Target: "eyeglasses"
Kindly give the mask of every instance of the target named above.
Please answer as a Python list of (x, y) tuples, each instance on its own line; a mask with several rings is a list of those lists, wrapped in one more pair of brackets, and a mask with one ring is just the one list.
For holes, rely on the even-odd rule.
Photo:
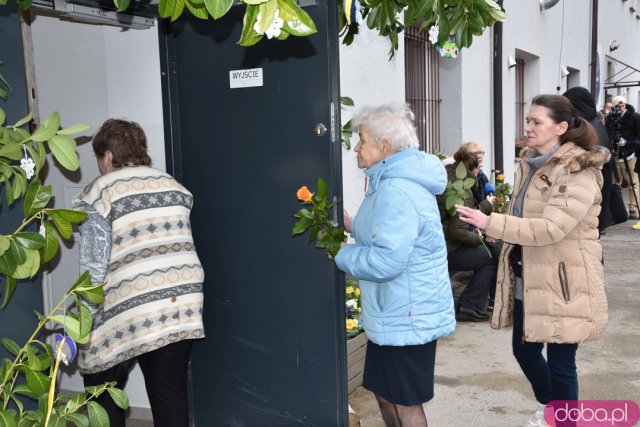
[(477, 155), (481, 155), (483, 156), (485, 155), (485, 151), (478, 151), (474, 152), (470, 152), (470, 154), (473, 154), (477, 156)]

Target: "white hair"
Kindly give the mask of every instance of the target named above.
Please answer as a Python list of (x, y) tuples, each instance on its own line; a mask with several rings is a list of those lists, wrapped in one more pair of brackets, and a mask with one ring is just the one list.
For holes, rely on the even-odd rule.
[(626, 104), (626, 98), (623, 96), (620, 95), (613, 97), (612, 102), (612, 104), (615, 106), (621, 103)]
[(419, 147), (419, 143), (414, 124), (414, 114), (407, 104), (393, 105), (392, 103), (378, 106), (367, 106), (362, 108), (352, 120), (352, 128), (355, 133), (364, 127), (371, 138), (378, 144), (384, 139), (390, 140), (391, 144), (392, 152), (396, 152), (411, 148), (415, 148)]

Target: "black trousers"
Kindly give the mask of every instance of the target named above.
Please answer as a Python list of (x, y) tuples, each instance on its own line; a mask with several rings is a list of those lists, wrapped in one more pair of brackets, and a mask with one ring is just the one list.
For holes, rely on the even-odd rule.
[(481, 312), (485, 309), (490, 289), (495, 286), (497, 273), (497, 257), (490, 255), (486, 248), (481, 245), (470, 247), (462, 247), (448, 253), (449, 270), (462, 271), (473, 271), (474, 273), (468, 284), (459, 297), (459, 305)]
[[(84, 386), (95, 386), (112, 381), (117, 381), (116, 387), (123, 389), (127, 382), (129, 374), (136, 361), (139, 363), (145, 380), (145, 386), (150, 402), (155, 427), (187, 427), (189, 420), (187, 392), (187, 372), (192, 340), (183, 340), (123, 362), (103, 372), (83, 375)], [(95, 400), (105, 408), (109, 416), (111, 427), (125, 427), (125, 411), (118, 407), (106, 392)]]

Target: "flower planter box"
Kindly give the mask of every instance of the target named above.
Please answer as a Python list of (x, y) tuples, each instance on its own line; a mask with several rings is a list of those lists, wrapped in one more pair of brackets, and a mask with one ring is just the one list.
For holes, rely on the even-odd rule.
[(350, 394), (358, 387), (362, 385), (363, 372), (366, 350), (366, 345), (368, 341), (366, 334), (363, 332), (347, 340), (347, 362), (348, 384), (348, 393)]

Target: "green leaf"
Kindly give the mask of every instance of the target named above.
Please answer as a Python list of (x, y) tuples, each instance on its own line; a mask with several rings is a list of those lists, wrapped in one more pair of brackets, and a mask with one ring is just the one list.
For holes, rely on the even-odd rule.
[(79, 166), (79, 159), (76, 150), (76, 141), (71, 137), (64, 135), (53, 135), (49, 141), (49, 147), (53, 156), (65, 169), (73, 171), (77, 170)]
[(108, 387), (107, 391), (114, 402), (119, 408), (123, 409), (127, 409), (129, 406), (129, 401), (127, 395), (122, 390), (112, 387)]
[(14, 177), (13, 186), (13, 196), (16, 200), (22, 196), (27, 187), (27, 182), (26, 177), (22, 169), (18, 168), (18, 173), (15, 173)]
[(16, 266), (16, 262), (11, 255), (11, 251), (9, 250), (4, 253), (0, 258), (0, 272), (8, 276), (11, 276), (15, 270)]
[(63, 238), (68, 239), (72, 236), (72, 229), (71, 222), (66, 219), (62, 214), (60, 214), (59, 210), (47, 210), (46, 213), (50, 216), (54, 223), (58, 231)]
[(171, 16), (171, 20), (172, 22), (178, 19), (182, 14), (184, 10), (184, 6), (185, 6), (184, 0), (176, 0), (174, 4), (174, 7)]
[(88, 216), (85, 212), (77, 210), (69, 209), (49, 209), (46, 214), (58, 217), (65, 221), (73, 223), (77, 223), (82, 221)]
[(5, 308), (8, 303), (10, 299), (16, 288), (16, 279), (10, 276), (6, 277), (7, 284), (5, 290), (4, 298), (2, 304), (0, 308)]
[(319, 177), (317, 181), (317, 191), (316, 195), (322, 200), (328, 200), (329, 194), (329, 190), (327, 185), (325, 181), (320, 177)]
[(241, 0), (248, 5), (258, 5), (265, 2), (272, 1), (270, 0)]
[(257, 34), (253, 28), (257, 19), (257, 16), (259, 11), (259, 7), (249, 4), (246, 9), (245, 14), (243, 18), (243, 29), (238, 44), (245, 47), (250, 46), (255, 44), (262, 39), (263, 35)]
[(470, 178), (466, 178), (463, 182), (463, 185), (464, 189), (470, 189), (476, 184), (476, 180), (474, 178), (468, 177)]
[(264, 34), (266, 30), (270, 27), (274, 19), (276, 11), (278, 10), (278, 5), (277, 0), (270, 0), (260, 4), (259, 9), (260, 20), (257, 25), (258, 25), (258, 29), (255, 31), (259, 34)]
[(277, 4), (280, 11), (279, 15), (284, 21), (283, 29), (289, 33), (296, 36), (305, 36), (316, 33), (317, 31), (315, 24), (309, 15), (292, 0), (277, 0)]
[(37, 232), (19, 232), (14, 235), (14, 239), (21, 245), (26, 248), (35, 250), (39, 249), (43, 247), (45, 243), (45, 238)]
[(463, 192), (464, 190), (464, 182), (461, 180), (457, 180), (453, 182), (453, 188), (459, 193)]
[(16, 411), (12, 409), (7, 409), (9, 410), (0, 410), (0, 424), (4, 427), (17, 427), (17, 415)]
[(11, 243), (10, 249), (10, 253), (17, 265), (19, 265), (24, 264), (27, 260), (27, 256), (24, 248), (20, 245), (14, 240), (12, 240)]
[(129, 6), (130, 2), (130, 0), (113, 0), (118, 12), (122, 12), (126, 11)]
[(88, 288), (92, 287), (91, 277), (90, 276), (90, 272), (87, 270), (82, 273), (79, 278), (75, 281), (73, 285), (71, 286), (70, 291), (73, 291), (79, 288)]
[(82, 405), (88, 394), (83, 392), (84, 393), (79, 393), (74, 395), (70, 397), (65, 406), (62, 412), (66, 414), (72, 413), (78, 410)]
[(304, 217), (300, 217), (300, 218), (295, 224), (292, 231), (292, 235), (297, 235), (303, 233), (310, 225), (311, 227), (312, 221), (308, 218)]
[(196, 1), (190, 0), (185, 0), (185, 5), (191, 14), (197, 18), (207, 20), (209, 16), (206, 7), (203, 2)]
[(10, 353), (15, 356), (17, 356), (20, 350), (20, 348), (18, 344), (14, 341), (8, 338), (0, 338), (0, 344)]
[(5, 236), (0, 234), (0, 256), (2, 256), (10, 247), (10, 239)]
[(171, 16), (175, 4), (175, 0), (160, 0), (159, 2), (158, 11), (159, 15), (163, 18), (167, 18)]
[(14, 393), (15, 393), (26, 396), (32, 398), (36, 400), (40, 397), (37, 395), (30, 389), (26, 383), (19, 383), (21, 384), (17, 384), (14, 388)]
[(345, 96), (346, 97), (340, 97), (340, 102), (342, 105), (349, 106), (353, 107), (355, 105), (353, 99)]
[(104, 299), (104, 288), (103, 290), (104, 283), (88, 288), (77, 288), (76, 291), (81, 297), (95, 304), (100, 304)]
[(11, 276), (17, 279), (22, 279), (31, 278), (35, 276), (38, 272), (40, 267), (40, 255), (37, 250), (23, 249), (26, 255), (26, 260), (23, 264), (18, 264), (15, 269)]
[(226, 14), (229, 10), (233, 4), (233, 0), (204, 0), (204, 4), (206, 9), (209, 13), (214, 19), (218, 19)]
[(58, 130), (57, 133), (59, 135), (71, 135), (84, 132), (89, 129), (90, 129), (90, 126), (86, 124), (78, 124), (62, 129)]
[(457, 166), (455, 171), (457, 179), (461, 180), (466, 178), (468, 173), (467, 168), (464, 162), (460, 161)]
[(60, 117), (58, 113), (54, 112), (42, 122), (40, 126), (36, 131), (30, 138), (34, 141), (45, 141), (50, 140), (54, 136), (55, 136), (59, 128), (60, 122)]
[(26, 217), (30, 217), (44, 209), (51, 199), (52, 189), (51, 185), (42, 186), (38, 179), (31, 181), (27, 189), (23, 203), (23, 211)]
[(37, 372), (27, 368), (25, 373), (27, 385), (35, 395), (42, 395), (48, 392), (51, 384), (51, 378), (39, 372)]
[(0, 157), (2, 157), (13, 160), (18, 160), (22, 158), (23, 154), (21, 145), (15, 142), (8, 142), (0, 148)]
[(87, 405), (90, 424), (93, 427), (109, 427), (109, 420), (108, 415), (105, 409), (100, 405), (94, 401), (89, 401)]
[(81, 301), (78, 305), (79, 315), (79, 335), (83, 338), (87, 338), (87, 342), (91, 332), (93, 324), (93, 320), (91, 312), (87, 306), (83, 303)]
[(2, 126), (3, 125), (6, 118), (6, 114), (4, 110), (1, 107), (0, 109), (0, 126)]
[(59, 246), (58, 234), (53, 226), (50, 221), (43, 221), (43, 225), (45, 228), (45, 243), (43, 248), (41, 252), (42, 258), (45, 263), (50, 261), (56, 254), (58, 250)]
[(89, 340), (89, 336), (82, 337), (80, 333), (80, 324), (79, 320), (75, 318), (70, 315), (54, 315), (49, 318), (54, 321), (62, 325), (67, 333), (76, 343), (81, 344), (86, 344)]
[(29, 343), (26, 347), (27, 360), (29, 369), (36, 371), (42, 371), (44, 368), (42, 362), (37, 353), (37, 349)]
[(13, 126), (13, 128), (18, 128), (26, 124), (30, 121), (32, 120), (33, 116), (31, 112), (25, 116), (17, 121)]
[(76, 427), (90, 427), (90, 425), (89, 418), (85, 415), (81, 413), (70, 413), (66, 415), (67, 420), (72, 422), (74, 423)]

